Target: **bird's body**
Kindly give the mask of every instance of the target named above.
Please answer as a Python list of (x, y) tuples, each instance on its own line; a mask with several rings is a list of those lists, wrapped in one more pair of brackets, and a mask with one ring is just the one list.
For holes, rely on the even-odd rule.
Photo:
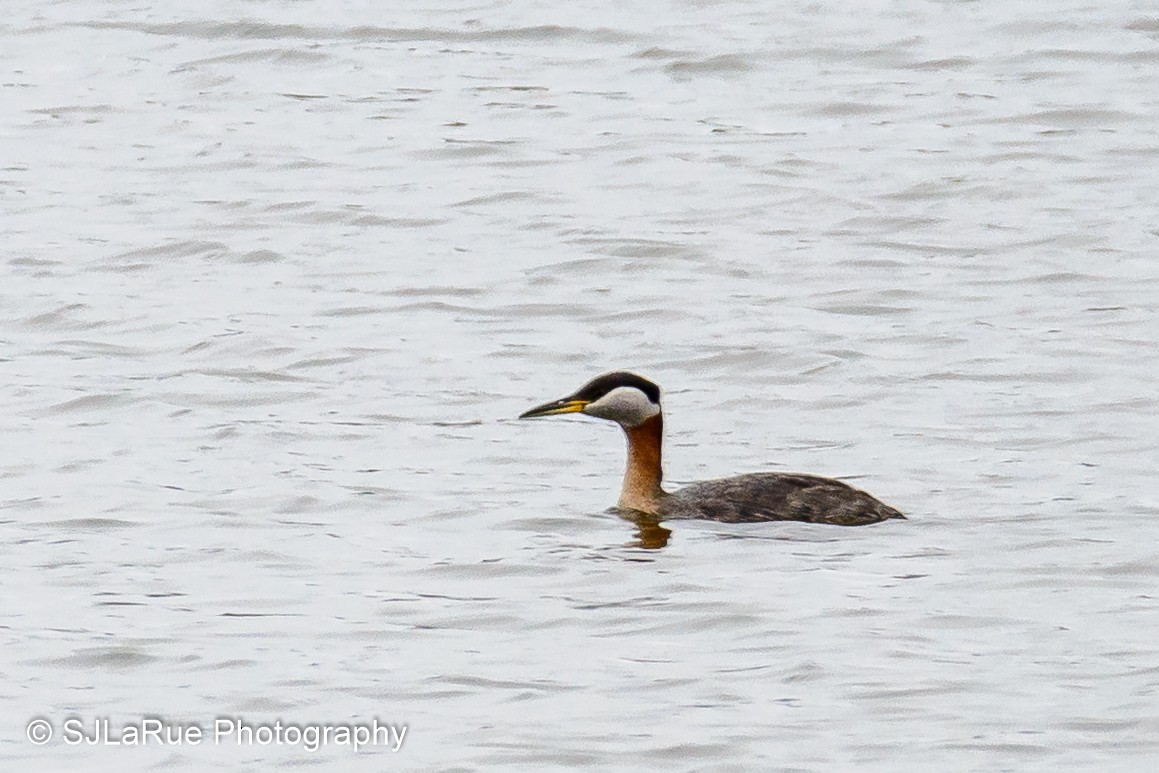
[(697, 518), (730, 523), (740, 523), (787, 520), (852, 526), (874, 523), (891, 518), (903, 518), (901, 513), (869, 495), (842, 482), (813, 475), (796, 473), (753, 473), (690, 484), (660, 499), (657, 515), (667, 518)]
[(899, 511), (840, 481), (807, 474), (791, 473), (756, 473), (689, 484), (670, 494), (661, 487), (663, 422), (658, 386), (632, 373), (617, 372), (598, 377), (571, 396), (533, 408), (520, 418), (579, 412), (620, 423), (628, 440), (628, 462), (618, 507), (624, 510), (662, 519), (692, 518), (734, 523), (788, 520), (851, 526), (904, 517)]

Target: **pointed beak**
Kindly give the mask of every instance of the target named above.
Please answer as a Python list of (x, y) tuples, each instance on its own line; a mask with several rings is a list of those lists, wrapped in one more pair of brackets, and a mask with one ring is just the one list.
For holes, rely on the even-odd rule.
[(520, 415), (520, 419), (549, 416), (581, 412), (591, 401), (567, 397), (549, 402), (531, 409)]

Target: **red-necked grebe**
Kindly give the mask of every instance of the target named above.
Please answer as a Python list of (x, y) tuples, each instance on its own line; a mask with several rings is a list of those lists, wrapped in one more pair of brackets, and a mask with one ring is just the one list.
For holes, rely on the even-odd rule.
[(626, 372), (614, 372), (597, 377), (571, 395), (533, 408), (519, 417), (530, 418), (579, 412), (618, 423), (627, 436), (628, 460), (618, 508), (658, 518), (691, 518), (733, 523), (789, 520), (850, 526), (870, 524), (893, 518), (905, 518), (901, 513), (864, 492), (836, 480), (800, 473), (755, 473), (691, 484), (671, 493), (661, 488), (662, 472), (661, 453), (663, 426), (659, 386), (637, 375)]

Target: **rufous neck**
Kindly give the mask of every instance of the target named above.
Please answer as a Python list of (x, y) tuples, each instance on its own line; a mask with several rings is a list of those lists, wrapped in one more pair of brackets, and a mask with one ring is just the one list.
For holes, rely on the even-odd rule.
[(660, 499), (664, 494), (661, 487), (662, 477), (662, 449), (663, 419), (660, 413), (635, 427), (623, 427), (627, 438), (628, 461), (618, 507), (649, 513), (655, 513)]

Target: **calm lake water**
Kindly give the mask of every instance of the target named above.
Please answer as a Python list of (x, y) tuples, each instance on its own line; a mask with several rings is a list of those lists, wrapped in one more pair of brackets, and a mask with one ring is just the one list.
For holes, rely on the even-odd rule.
[[(1159, 350), (1159, 11), (1150, 3), (881, 2), (858, 7), (751, 2), (675, 2), (633, 10), (611, 3), (481, 3), (452, 9), (278, 0), (178, 5), (13, 0), (1, 23), (0, 280), (0, 588), (0, 757), (11, 770), (399, 769), (914, 770), (1142, 770), (1159, 758), (1159, 498), (1155, 485)], [(797, 524), (674, 523), (646, 532), (612, 514), (625, 453), (617, 428), (584, 418), (515, 422), (520, 411), (622, 367), (665, 386), (667, 477), (673, 484), (752, 470), (799, 470), (847, 478), (911, 516), (859, 530)], [(305, 745), (303, 732), (378, 723), (406, 729), (400, 743)], [(111, 739), (148, 720), (206, 732), (201, 743), (112, 746)], [(260, 743), (276, 722), (297, 727), (300, 742)], [(249, 725), (256, 738), (212, 737), (218, 721)]]

